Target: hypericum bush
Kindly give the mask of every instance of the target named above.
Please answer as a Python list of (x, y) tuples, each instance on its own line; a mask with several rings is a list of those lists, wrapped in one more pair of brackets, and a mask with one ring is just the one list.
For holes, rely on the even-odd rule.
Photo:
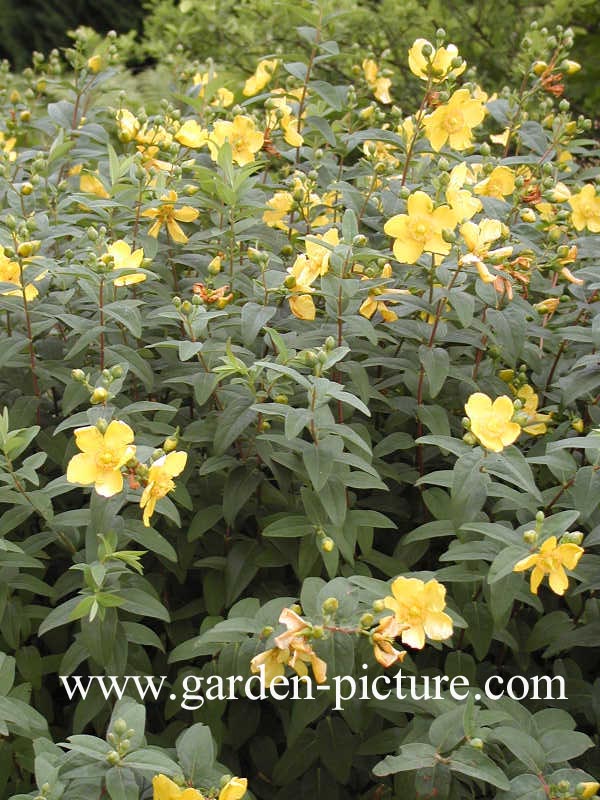
[[(152, 114), (113, 88), (124, 79), (113, 37), (102, 43), (80, 30), (64, 64), (56, 53), (15, 77), (4, 67), (0, 77), (2, 124), (0, 187), (0, 387), (4, 411), (0, 419), (0, 790), (5, 797), (194, 800), (345, 798), (592, 798), (598, 789), (598, 645), (600, 436), (598, 334), (600, 198), (589, 119), (571, 117), (563, 86), (578, 65), (570, 59), (571, 32), (539, 33), (539, 58), (523, 68), (518, 88), (497, 94), (475, 83), (457, 48), (438, 37), (417, 40), (405, 56), (419, 105), (399, 110), (396, 80), (370, 52), (358, 54), (353, 72), (329, 79), (344, 62), (323, 18), (320, 27), (299, 27), (305, 60), (262, 59), (238, 81), (223, 63), (179, 64), (173, 91)], [(253, 699), (243, 682), (262, 673), (275, 691), (293, 683), (296, 697)], [(381, 695), (400, 665), (413, 692)], [(135, 695), (143, 676), (163, 676), (161, 691)], [(236, 678), (237, 700), (226, 699), (216, 688)], [(112, 705), (122, 676), (129, 676), (122, 700)]]

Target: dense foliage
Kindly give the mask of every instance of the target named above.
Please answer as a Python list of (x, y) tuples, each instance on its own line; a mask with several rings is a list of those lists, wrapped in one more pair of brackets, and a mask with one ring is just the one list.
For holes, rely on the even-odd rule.
[[(120, 63), (120, 41), (79, 29), (64, 57), (35, 55), (31, 69), (0, 72), (1, 133), (0, 214), (0, 688), (0, 792), (5, 798), (134, 800), (154, 793), (155, 800), (339, 798), (495, 798), (499, 800), (593, 798), (598, 786), (599, 655), (600, 433), (599, 305), (600, 203), (596, 146), (589, 119), (572, 114), (563, 93), (581, 66), (569, 56), (574, 32), (532, 27), (513, 62), (519, 78), (512, 90), (479, 83), (443, 31), (400, 52), (402, 79), (369, 50), (342, 53), (332, 34), (338, 19), (320, 12), (316, 25), (300, 24), (283, 58), (264, 58), (239, 80), (232, 59), (198, 64), (179, 51), (160, 66), (162, 101), (141, 108)], [(309, 675), (322, 688), (313, 699), (252, 700), (248, 695), (180, 705), (194, 679), (246, 678), (262, 670), (268, 679)], [(86, 697), (69, 699), (59, 676), (167, 676), (163, 693), (140, 700), (131, 686), (116, 704), (94, 681)], [(335, 687), (395, 674), (401, 664), (418, 696), (359, 695), (340, 703)], [(482, 689), (489, 679), (516, 679), (517, 697), (490, 698)], [(550, 699), (535, 690), (559, 679), (566, 691)], [(435, 677), (447, 681), (433, 699), (418, 697)], [(462, 675), (465, 694), (457, 699), (446, 684)], [(417, 102), (406, 107), (405, 83)]]

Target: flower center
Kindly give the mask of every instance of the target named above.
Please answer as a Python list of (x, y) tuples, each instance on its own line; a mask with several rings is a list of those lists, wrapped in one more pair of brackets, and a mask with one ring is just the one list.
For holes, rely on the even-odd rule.
[(96, 460), (97, 466), (101, 469), (113, 469), (117, 468), (118, 460), (114, 454), (110, 451), (107, 450), (102, 452), (97, 456)]
[(427, 220), (422, 217), (417, 217), (410, 221), (409, 229), (412, 238), (420, 242), (425, 242), (429, 236), (430, 228)]
[(461, 130), (464, 126), (464, 117), (460, 111), (454, 111), (453, 113), (446, 115), (445, 119), (444, 124), (445, 129), (450, 133), (455, 133)]

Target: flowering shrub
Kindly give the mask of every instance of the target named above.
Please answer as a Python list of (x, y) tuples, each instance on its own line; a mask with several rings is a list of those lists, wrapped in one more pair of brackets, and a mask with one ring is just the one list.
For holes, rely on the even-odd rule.
[[(519, 88), (497, 94), (478, 84), (453, 43), (418, 39), (405, 57), (421, 101), (414, 113), (396, 106), (395, 75), (370, 56), (358, 59), (353, 76), (329, 79), (339, 51), (323, 25), (297, 29), (307, 53), (303, 62), (265, 56), (241, 82), (213, 63), (178, 69), (157, 114), (134, 106), (116, 89), (123, 75), (112, 39), (97, 44), (82, 31), (63, 61), (39, 56), (23, 74), (0, 73), (3, 136), (0, 187), (0, 382), (4, 411), (0, 419), (0, 734), (0, 788), (6, 797), (182, 800), (260, 798), (589, 798), (597, 792), (598, 650), (599, 410), (598, 330), (600, 198), (595, 187), (597, 150), (588, 119), (571, 117), (563, 83), (579, 66), (569, 58), (570, 31), (544, 38), (547, 54), (524, 69)], [(180, 707), (189, 676), (207, 682), (262, 675), (274, 692), (295, 676), (315, 679), (317, 696), (255, 701), (241, 688), (235, 701), (207, 695), (192, 708)], [(68, 703), (59, 676), (77, 675), (117, 677), (166, 675), (165, 694), (106, 698), (97, 684)], [(400, 667), (411, 677), (415, 696), (358, 695), (338, 704), (334, 690), (347, 681), (377, 683)], [(491, 678), (540, 686), (539, 676), (566, 687), (554, 700), (526, 690), (492, 698), (480, 690)], [(462, 676), (465, 692), (459, 700), (444, 684)], [(432, 679), (442, 688), (433, 699), (418, 692)]]

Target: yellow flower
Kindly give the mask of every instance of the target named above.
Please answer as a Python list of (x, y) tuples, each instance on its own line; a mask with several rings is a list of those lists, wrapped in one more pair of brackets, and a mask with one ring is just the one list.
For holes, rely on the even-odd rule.
[(488, 254), (490, 244), (501, 237), (503, 233), (503, 225), (499, 220), (486, 218), (477, 223), (469, 221), (462, 224), (459, 230), (470, 252), (484, 259)]
[(384, 598), (385, 607), (393, 611), (396, 619), (402, 627), (401, 642), (419, 650), (424, 647), (426, 636), (435, 641), (441, 641), (450, 637), (453, 631), (452, 619), (444, 612), (446, 591), (444, 586), (434, 579), (424, 583), (421, 579), (397, 577), (391, 585), (392, 595)]
[(298, 130), (299, 122), (298, 118), (294, 116), (292, 106), (287, 103), (287, 96), (291, 95), (295, 100), (299, 100), (301, 96), (302, 90), (295, 90), (286, 93), (284, 89), (278, 89), (273, 91), (270, 100), (270, 107), (267, 112), (266, 117), (266, 126), (273, 131), (279, 128), (283, 131), (286, 143), (293, 147), (299, 147), (303, 144), (304, 140)]
[(178, 130), (174, 137), (178, 142), (186, 147), (197, 149), (208, 143), (208, 131), (200, 126), (196, 120), (186, 120)]
[(549, 575), (549, 585), (553, 592), (559, 595), (563, 595), (568, 587), (569, 583), (564, 567), (571, 570), (575, 568), (584, 551), (582, 547), (573, 543), (567, 543), (558, 545), (556, 536), (550, 536), (541, 546), (538, 553), (532, 554), (521, 560), (514, 566), (513, 571), (520, 572), (533, 568), (530, 579), (531, 592), (537, 595), (539, 586), (545, 575)]
[(279, 678), (284, 676), (285, 672), (285, 667), (289, 661), (290, 655), (289, 649), (282, 649), (275, 647), (257, 655), (251, 660), (250, 665), (252, 673), (257, 674), (260, 672), (260, 667), (264, 664), (264, 678), (265, 684), (269, 686)]
[(586, 228), (591, 232), (596, 233), (600, 232), (600, 197), (597, 196), (595, 187), (591, 184), (586, 184), (580, 192), (572, 195), (569, 199), (569, 203), (572, 209), (571, 220), (573, 225), (577, 231), (581, 231)]
[(312, 626), (291, 609), (286, 607), (280, 612), (279, 622), (286, 626), (287, 630), (282, 634), (275, 638), (275, 643), (279, 649), (284, 649), (289, 648), (292, 640), (300, 636)]
[[(419, 38), (413, 44), (408, 53), (409, 68), (416, 77), (426, 81), (431, 77), (432, 83), (438, 83), (450, 77), (456, 78), (465, 71), (467, 65), (464, 61), (459, 67), (452, 67), (452, 61), (458, 57), (458, 49), (453, 44), (435, 49), (427, 39)], [(422, 52), (424, 46), (428, 46), (431, 50), (432, 55), (427, 58)]]
[(141, 216), (156, 219), (147, 233), (152, 237), (157, 238), (163, 225), (166, 225), (167, 230), (170, 237), (175, 242), (184, 244), (189, 240), (177, 222), (191, 222), (197, 219), (199, 215), (199, 211), (189, 206), (183, 206), (175, 210), (175, 204), (178, 198), (177, 192), (171, 190), (160, 198), (162, 202), (158, 208), (151, 208), (142, 212)]
[[(197, 96), (200, 98), (204, 98), (207, 85), (218, 77), (218, 73), (213, 70), (202, 73), (196, 73), (193, 77), (193, 85), (199, 88)], [(209, 104), (214, 107), (216, 106), (227, 107), (233, 103), (234, 95), (230, 90), (224, 87), (219, 87), (214, 93), (213, 98)]]
[(145, 526), (150, 526), (150, 519), (154, 512), (157, 501), (164, 497), (175, 488), (173, 477), (177, 477), (184, 470), (187, 460), (187, 453), (179, 451), (174, 451), (157, 459), (150, 467), (147, 478), (147, 483), (140, 500), (140, 506), (143, 510), (143, 521)]
[[(387, 302), (395, 303), (397, 301), (385, 301), (376, 299), (382, 294), (404, 295), (410, 294), (409, 290), (398, 289), (382, 287), (376, 287), (369, 291), (368, 297), (364, 300), (359, 309), (359, 314), (368, 319), (370, 319), (378, 310), (385, 322), (392, 322), (398, 319), (398, 315), (387, 307)], [(381, 274), (381, 278), (390, 278), (394, 275), (390, 264), (386, 263), (383, 268)], [(367, 276), (363, 276), (360, 280), (368, 280)]]
[(276, 647), (254, 657), (251, 662), (251, 669), (253, 673), (259, 673), (261, 665), (264, 665), (265, 683), (269, 684), (285, 673), (285, 665), (289, 665), (301, 677), (308, 675), (307, 663), (311, 665), (317, 683), (323, 683), (326, 678), (327, 664), (315, 654), (311, 646), (305, 639), (305, 634), (312, 626), (291, 609), (283, 608), (278, 621), (285, 625), (287, 630), (275, 638)]
[(456, 150), (464, 150), (472, 145), (473, 135), (472, 130), (483, 121), (486, 111), (482, 100), (471, 97), (469, 90), (465, 89), (460, 89), (454, 92), (448, 103), (441, 105), (424, 118), (425, 133), (435, 151), (439, 151), (448, 141), (450, 147)]
[(377, 63), (372, 59), (364, 59), (362, 63), (362, 67), (367, 84), (372, 85), (376, 81), (379, 70)]
[(539, 414), (537, 411), (539, 400), (538, 396), (530, 385), (524, 385), (517, 390), (516, 397), (523, 403), (521, 413), (525, 419), (525, 423), (523, 426), (523, 431), (531, 435), (541, 435), (547, 432), (547, 423), (551, 418), (552, 414)]
[(480, 195), (494, 197), (500, 199), (513, 193), (515, 189), (515, 174), (513, 170), (505, 166), (498, 166), (493, 169), (489, 176), (477, 184), (473, 190)]
[(102, 57), (98, 54), (96, 54), (87, 59), (87, 67), (92, 73), (97, 74), (101, 70), (102, 66)]
[(396, 215), (386, 222), (384, 228), (385, 233), (395, 239), (393, 247), (394, 255), (399, 262), (414, 265), (423, 252), (445, 255), (449, 253), (451, 245), (442, 239), (442, 230), (447, 229), (453, 229), (457, 221), (455, 213), (447, 205), (443, 205), (434, 210), (431, 198), (421, 190), (410, 195), (407, 202), (407, 214)]
[(171, 779), (162, 774), (154, 775), (153, 782), (153, 800), (205, 800), (204, 796), (196, 789), (189, 787), (183, 788), (174, 783)]
[(121, 141), (128, 142), (136, 138), (140, 130), (141, 125), (136, 116), (130, 111), (126, 109), (120, 109), (117, 113), (116, 117), (119, 130), (119, 137)]
[(463, 188), (465, 183), (472, 182), (473, 176), (466, 163), (462, 162), (453, 168), (450, 174), (450, 179), (446, 191), (446, 200), (455, 214), (459, 223), (470, 219), (477, 213), (482, 210), (482, 205), (480, 200), (474, 197), (469, 190)]
[(381, 104), (388, 104), (392, 103), (392, 98), (390, 93), (391, 83), (391, 79), (386, 77), (378, 77), (372, 88), (374, 96)]
[(303, 637), (299, 637), (292, 640), (290, 648), (292, 654), (288, 664), (301, 677), (305, 677), (308, 673), (308, 669), (306, 665), (310, 664), (317, 684), (321, 684), (325, 682), (326, 678), (327, 666), (326, 662), (318, 657), (311, 646), (306, 641)]
[(310, 295), (314, 290), (311, 285), (318, 275), (312, 264), (306, 255), (302, 254), (297, 256), (293, 266), (288, 269), (289, 277), (286, 281), (286, 286), (290, 289), (291, 294), (288, 300), (293, 315), (302, 320), (314, 320), (316, 315), (316, 310), (313, 299)]
[(86, 485), (93, 485), (97, 493), (105, 497), (110, 497), (122, 491), (123, 485), (122, 467), (135, 456), (134, 433), (126, 423), (114, 419), (103, 434), (96, 426), (88, 426), (74, 430), (76, 445), (82, 452), (72, 457), (67, 468), (67, 480), (71, 483)]
[(88, 173), (82, 173), (80, 179), (80, 191), (93, 194), (100, 198), (105, 199), (110, 197), (110, 195), (99, 178), (92, 174)]
[(16, 143), (16, 137), (12, 137), (6, 138), (4, 132), (0, 132), (0, 147), (4, 153), (8, 155), (9, 162), (12, 162), (16, 160), (17, 154), (14, 150), (14, 147)]
[(465, 411), (471, 422), (470, 430), (483, 446), (493, 452), (500, 452), (506, 447), (514, 443), (521, 432), (521, 427), (512, 420), (514, 409), (513, 403), (508, 396), (504, 395), (497, 398), (492, 402), (491, 398), (480, 391), (470, 396), (465, 406)]
[(213, 161), (217, 160), (219, 149), (227, 140), (231, 147), (233, 160), (241, 166), (253, 162), (255, 158), (255, 154), (260, 151), (264, 143), (264, 134), (256, 130), (254, 122), (250, 117), (239, 115), (232, 121), (219, 120), (215, 123), (213, 131), (208, 141), (211, 157)]
[(395, 615), (390, 615), (383, 618), (371, 634), (371, 639), (374, 649), (374, 655), (379, 664), (386, 668), (392, 666), (395, 662), (403, 662), (406, 652), (397, 650), (394, 646), (394, 640), (401, 635), (405, 626), (399, 622)]
[(118, 240), (106, 248), (108, 255), (112, 257), (115, 270), (121, 270), (125, 269), (134, 271), (114, 278), (113, 284), (118, 287), (136, 284), (146, 280), (146, 274), (135, 271), (141, 266), (144, 257), (143, 248), (132, 251), (130, 245), (123, 240)]
[[(313, 268), (318, 276), (322, 276), (326, 274), (329, 268), (329, 261), (331, 250), (315, 241), (306, 240), (306, 255), (310, 261)], [(316, 238), (334, 247), (339, 244), (339, 236), (337, 228), (331, 228), (323, 234), (315, 234)]]
[(255, 73), (246, 80), (243, 91), (244, 96), (249, 97), (258, 94), (271, 80), (278, 65), (278, 59), (265, 59), (258, 63)]
[(290, 192), (283, 191), (275, 193), (271, 199), (264, 204), (269, 208), (263, 213), (263, 221), (271, 227), (279, 228), (283, 230), (288, 230), (288, 225), (282, 221), (290, 214), (294, 204), (293, 196)]
[(377, 100), (383, 104), (390, 104), (392, 100), (390, 93), (391, 83), (391, 79), (379, 75), (379, 68), (376, 62), (372, 59), (363, 59), (362, 66), (366, 82)]
[[(18, 288), (11, 290), (5, 290), (0, 293), (4, 296), (17, 296), (22, 297), (24, 292), (26, 302), (29, 302), (36, 298), (39, 293), (33, 282), (25, 283), (25, 271), (27, 267), (27, 260), (23, 261), (22, 273), (18, 261), (11, 261), (4, 253), (4, 248), (0, 245), (0, 282), (15, 284)], [(48, 274), (44, 271), (38, 274), (33, 280), (37, 282), (43, 279)]]
[(244, 778), (232, 777), (220, 791), (218, 796), (218, 800), (242, 800), (242, 799), (246, 793), (248, 781)]
[(598, 793), (598, 791), (600, 788), (600, 783), (593, 781), (587, 782), (582, 782), (576, 787), (581, 790), (577, 793), (577, 797), (581, 798), (581, 800), (588, 800)]

